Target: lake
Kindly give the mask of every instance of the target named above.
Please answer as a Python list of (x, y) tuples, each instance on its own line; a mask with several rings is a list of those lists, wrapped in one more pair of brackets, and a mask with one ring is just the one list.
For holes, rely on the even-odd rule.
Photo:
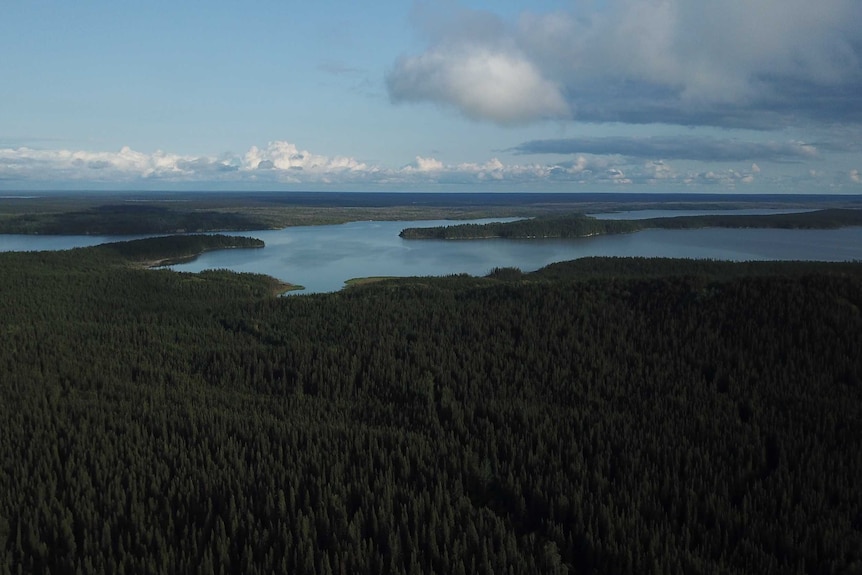
[[(314, 226), (232, 233), (260, 238), (266, 243), (266, 248), (250, 250), (228, 250), (205, 253), (192, 262), (171, 266), (174, 270), (192, 272), (216, 268), (267, 274), (284, 281), (303, 285), (307, 290), (296, 294), (338, 291), (349, 278), (377, 276), (440, 276), (462, 273), (484, 276), (495, 267), (517, 267), (527, 273), (551, 263), (591, 256), (627, 256), (705, 258), (739, 261), (752, 260), (813, 260), (836, 261), (862, 260), (862, 227), (827, 230), (731, 229), (710, 228), (695, 230), (645, 230), (630, 234), (602, 236), (570, 240), (475, 240), (471, 241), (403, 240), (397, 235), (405, 227), (448, 225), (465, 222), (430, 220), (426, 221), (368, 221), (326, 226)], [(10, 236), (0, 236), (0, 251), (65, 249), (131, 238), (80, 236)], [(650, 210), (648, 217), (683, 214), (677, 211)], [(473, 222), (501, 221), (488, 219)]]

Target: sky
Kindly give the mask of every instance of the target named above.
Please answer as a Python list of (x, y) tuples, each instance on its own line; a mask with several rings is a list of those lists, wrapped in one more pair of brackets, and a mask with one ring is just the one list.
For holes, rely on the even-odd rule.
[(853, 0), (554, 0), (325, 2), (194, 0), (183, 2), (5, 0), (0, 21), (0, 192), (59, 189), (102, 190), (568, 191), (787, 193), (862, 194), (862, 1)]

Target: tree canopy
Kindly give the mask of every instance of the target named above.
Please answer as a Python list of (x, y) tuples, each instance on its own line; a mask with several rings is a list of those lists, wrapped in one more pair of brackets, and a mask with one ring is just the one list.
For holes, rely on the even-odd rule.
[(0, 255), (0, 573), (120, 572), (281, 573), (850, 573), (862, 568), (862, 316), (862, 264), (752, 263), (597, 258), (556, 265), (528, 275), (505, 267), (485, 278), (463, 277), (386, 280), (334, 293), (275, 298), (270, 277), (217, 271), (190, 274), (128, 266), (121, 253), (139, 253), (136, 245)]

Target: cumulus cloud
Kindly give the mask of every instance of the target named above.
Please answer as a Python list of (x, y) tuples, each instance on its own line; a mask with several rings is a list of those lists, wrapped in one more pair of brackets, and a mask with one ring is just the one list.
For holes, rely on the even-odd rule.
[(321, 174), (344, 171), (351, 171), (360, 172), (368, 170), (368, 165), (349, 157), (330, 157), (319, 155), (303, 150), (299, 150), (295, 144), (284, 141), (275, 141), (269, 143), (266, 148), (261, 149), (253, 145), (243, 157), (242, 168), (246, 170), (266, 169), (307, 171), (314, 174)]
[(527, 12), (510, 22), (485, 12), (467, 10), (449, 1), (434, 9), (423, 3), (423, 16), (433, 24), (419, 26), (428, 44), (422, 53), (399, 57), (386, 79), (391, 99), (397, 102), (429, 101), (454, 106), (466, 115), (503, 124), (570, 115), (576, 119), (593, 122), (664, 123), (771, 129), (807, 122), (862, 122), (862, 4), (856, 0), (779, 0), (695, 2), (688, 0), (609, 0), (603, 3), (576, 3), (566, 11), (538, 14)]
[(622, 170), (616, 168), (608, 169), (607, 178), (612, 182), (618, 184), (631, 184), (632, 180), (626, 176)]
[(385, 171), (387, 182), (408, 185), (438, 184), (471, 185), (493, 183), (507, 184), (522, 183), (532, 184), (549, 179), (555, 167), (538, 164), (506, 164), (497, 158), (492, 158), (485, 162), (464, 162), (453, 164), (447, 164), (437, 159), (417, 156), (416, 160), (398, 170)]
[(419, 156), (416, 156), (415, 161), (403, 168), (403, 172), (432, 172), (441, 171), (444, 167), (443, 163), (434, 158), (427, 158)]
[(471, 44), (440, 47), (415, 57), (403, 57), (396, 62), (395, 68), (387, 77), (388, 92), (394, 102), (404, 102), (428, 100), (443, 104), (452, 104), (470, 118), (493, 121), (502, 124), (517, 124), (543, 118), (569, 116), (568, 108), (558, 87), (543, 77), (537, 68), (528, 60), (516, 52), (496, 50)]
[(815, 158), (818, 154), (816, 146), (800, 142), (749, 142), (732, 139), (718, 139), (705, 137), (680, 136), (676, 137), (602, 137), (536, 140), (525, 142), (512, 149), (515, 153), (526, 154), (578, 154), (619, 155), (636, 158), (653, 158), (728, 162), (741, 161), (790, 161)]
[(852, 170), (851, 170), (849, 175), (852, 182), (857, 183), (862, 183), (862, 174), (861, 176), (859, 170), (855, 169), (854, 169)]
[(735, 190), (740, 185), (750, 185), (758, 180), (759, 172), (753, 169), (750, 171), (731, 169), (724, 170), (710, 170), (699, 172), (690, 172), (680, 179), (682, 183), (688, 186), (706, 186), (714, 188), (722, 188), (730, 190)]

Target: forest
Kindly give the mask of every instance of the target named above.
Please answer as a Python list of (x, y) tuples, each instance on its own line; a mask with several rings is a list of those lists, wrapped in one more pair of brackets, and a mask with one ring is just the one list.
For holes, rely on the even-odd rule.
[(265, 229), (271, 226), (268, 220), (248, 214), (212, 209), (183, 209), (158, 205), (134, 204), (107, 204), (72, 210), (42, 213), (14, 213), (0, 220), (0, 233), (17, 234), (80, 235), (111, 235), (166, 234), (213, 231), (240, 231), (256, 229)]
[(862, 562), (862, 263), (728, 262), (590, 257), (528, 273), (502, 267), (483, 277), (406, 278), (349, 287), (338, 293), (275, 297), (273, 278), (218, 270), (193, 274), (141, 267), (140, 261), (174, 258), (181, 249), (167, 239), (55, 252), (0, 253), (0, 574), (9, 573), (723, 573), (861, 573)]
[(736, 228), (829, 229), (862, 225), (862, 209), (846, 208), (832, 208), (799, 213), (758, 215), (714, 215), (680, 216), (627, 220), (599, 219), (579, 213), (538, 217), (508, 222), (493, 222), (485, 224), (459, 224), (446, 226), (405, 228), (399, 235), (405, 239), (445, 239), (456, 240), (502, 238), (507, 239), (576, 238), (607, 234), (628, 233), (651, 228), (674, 229), (693, 229), (709, 227)]
[(205, 252), (213, 250), (261, 248), (265, 245), (263, 241), (256, 238), (237, 236), (228, 236), (220, 234), (191, 234), (156, 237), (103, 244), (96, 247), (95, 251), (105, 252), (115, 254), (132, 263), (136, 262), (151, 266), (164, 265), (191, 260)]

